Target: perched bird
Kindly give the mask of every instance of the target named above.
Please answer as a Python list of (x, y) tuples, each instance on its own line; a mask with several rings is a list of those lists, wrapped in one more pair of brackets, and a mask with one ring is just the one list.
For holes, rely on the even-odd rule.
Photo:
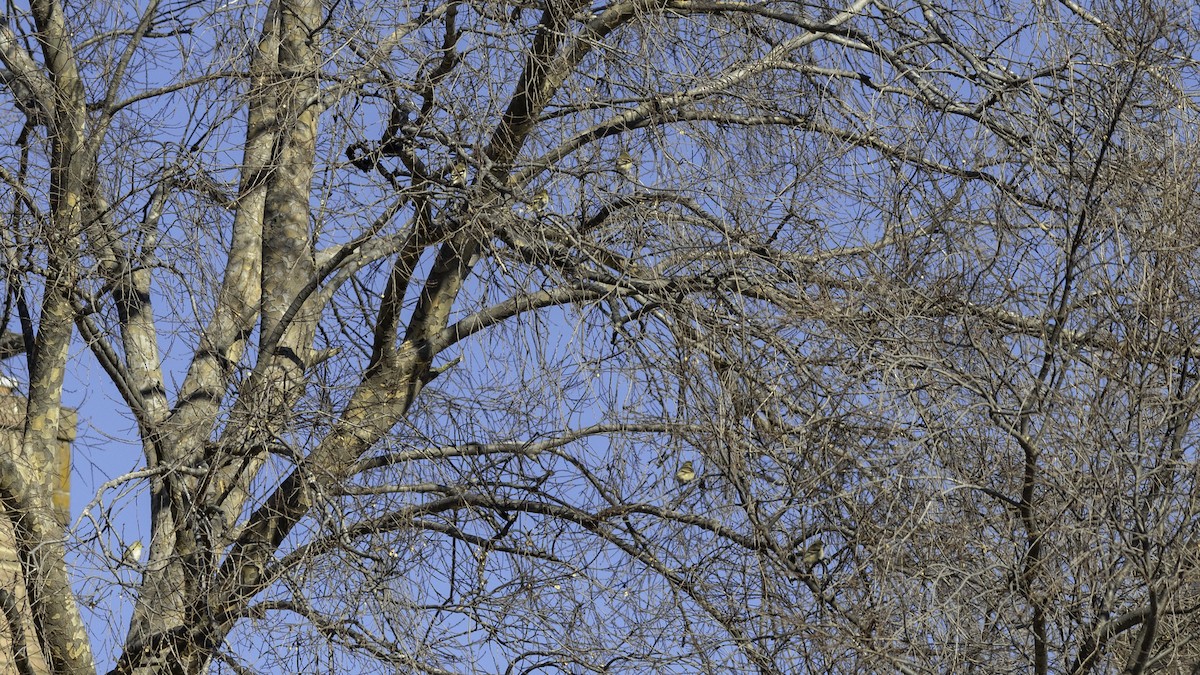
[(537, 191), (530, 200), (529, 204), (533, 210), (539, 212), (545, 210), (549, 202), (549, 193), (544, 188)]
[(792, 574), (799, 578), (811, 578), (812, 569), (823, 560), (823, 542), (818, 540), (806, 547), (803, 552), (798, 555), (795, 551), (788, 554), (786, 561), (788, 566), (791, 570)]
[(618, 172), (627, 177), (631, 177), (633, 172), (634, 164), (633, 159), (627, 150), (622, 150), (615, 160), (615, 166)]
[(466, 186), (468, 174), (468, 168), (466, 164), (460, 161), (453, 165), (450, 174), (450, 184), (456, 187), (461, 187)]
[(693, 481), (696, 477), (696, 473), (693, 466), (693, 462), (689, 460), (683, 463), (676, 472), (675, 477), (680, 484), (685, 484)]
[(806, 570), (810, 570), (824, 559), (824, 546), (822, 541), (818, 540), (808, 546), (803, 553), (802, 560), (804, 566)]
[(140, 540), (136, 540), (125, 548), (123, 555), (123, 560), (127, 565), (136, 566), (140, 564), (143, 550), (143, 546)]

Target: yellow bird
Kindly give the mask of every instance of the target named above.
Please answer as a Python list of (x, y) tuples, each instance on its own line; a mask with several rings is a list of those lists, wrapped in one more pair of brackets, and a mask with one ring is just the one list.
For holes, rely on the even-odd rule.
[(685, 484), (692, 481), (696, 478), (696, 473), (693, 466), (693, 462), (689, 460), (683, 463), (676, 472), (675, 477), (680, 484)]
[(800, 578), (811, 578), (812, 569), (824, 559), (824, 543), (818, 540), (806, 547), (803, 552), (798, 555), (795, 551), (789, 553), (786, 557), (786, 562), (792, 573)]
[(618, 172), (627, 177), (631, 176), (633, 171), (634, 165), (633, 159), (629, 153), (625, 150), (622, 150), (615, 160), (615, 166)]
[(539, 212), (545, 210), (549, 203), (549, 192), (544, 188), (537, 191), (530, 200), (530, 205), (533, 210)]
[(140, 564), (143, 550), (143, 546), (140, 540), (136, 540), (127, 546), (123, 554), (123, 560), (127, 565), (136, 566)]
[(824, 546), (822, 541), (818, 540), (808, 546), (803, 553), (802, 560), (804, 567), (808, 570), (810, 570), (824, 559)]
[(459, 187), (466, 186), (468, 174), (468, 168), (466, 164), (460, 161), (453, 166), (450, 175), (450, 180), (452, 186)]

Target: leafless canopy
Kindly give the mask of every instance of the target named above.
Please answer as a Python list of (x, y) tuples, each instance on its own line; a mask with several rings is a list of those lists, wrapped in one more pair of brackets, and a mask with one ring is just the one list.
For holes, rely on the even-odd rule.
[[(786, 0), (511, 0), (464, 3), (346, 0), (147, 0), (143, 3), (33, 0), (8, 6), (0, 32), (4, 299), (0, 354), (27, 383), (27, 423), (19, 452), (0, 459), (0, 506), (15, 529), (32, 621), (26, 635), (6, 594), (12, 643), (36, 648), (55, 673), (733, 673), (1195, 672), (1200, 665), (1197, 413), (1200, 402), (1200, 156), (1196, 8), (1169, 0), (857, 1), (831, 6)], [(47, 480), (63, 406), (83, 393), (83, 424), (118, 437), (75, 445), (76, 461), (109, 473), (82, 516), (66, 529), (53, 517)], [(115, 463), (124, 439), (145, 458), (131, 474)], [(96, 416), (110, 390), (125, 424)], [(122, 553), (139, 525), (146, 554)]]

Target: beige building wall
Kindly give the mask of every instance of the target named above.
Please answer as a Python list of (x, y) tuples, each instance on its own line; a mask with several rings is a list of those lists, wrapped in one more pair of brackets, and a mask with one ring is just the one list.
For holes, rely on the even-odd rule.
[[(7, 592), (14, 602), (18, 612), (24, 619), (25, 642), (29, 664), (33, 673), (47, 673), (48, 670), (32, 629), (30, 612), (22, 581), (22, 574), (15, 550), (12, 525), (6, 517), (0, 515), (0, 590)], [(53, 501), (59, 520), (66, 526), (69, 517), (70, 471), (70, 445), (75, 436), (78, 415), (73, 411), (64, 409), (60, 418), (58, 457), (55, 466), (55, 475), (48, 478), (54, 484)], [(24, 423), (25, 399), (12, 393), (7, 387), (0, 386), (0, 452), (13, 453), (19, 444)], [(14, 650), (13, 635), (8, 621), (0, 615), (0, 675), (20, 674)]]

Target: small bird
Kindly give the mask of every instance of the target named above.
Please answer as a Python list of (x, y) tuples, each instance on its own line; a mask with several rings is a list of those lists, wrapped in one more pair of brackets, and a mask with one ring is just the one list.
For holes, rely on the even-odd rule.
[(140, 564), (143, 550), (143, 546), (140, 540), (136, 540), (125, 548), (123, 555), (123, 560), (127, 565), (136, 566)]
[(812, 569), (823, 560), (824, 543), (819, 540), (811, 544), (799, 555), (794, 551), (786, 555), (786, 562), (793, 575), (799, 578), (811, 578)]
[(622, 150), (615, 160), (615, 166), (618, 172), (627, 177), (631, 177), (633, 172), (634, 164), (633, 159), (627, 150)]
[(461, 187), (466, 186), (468, 174), (468, 168), (466, 164), (460, 161), (453, 165), (450, 174), (450, 184), (456, 187)]
[(808, 570), (810, 570), (824, 559), (824, 546), (822, 541), (818, 540), (808, 546), (803, 553), (802, 560), (804, 567)]
[(683, 463), (676, 472), (675, 477), (680, 484), (685, 484), (693, 481), (696, 477), (696, 473), (693, 466), (693, 462), (689, 460)]
[(549, 202), (549, 192), (544, 188), (537, 191), (530, 200), (530, 205), (533, 210), (539, 212), (545, 210)]

